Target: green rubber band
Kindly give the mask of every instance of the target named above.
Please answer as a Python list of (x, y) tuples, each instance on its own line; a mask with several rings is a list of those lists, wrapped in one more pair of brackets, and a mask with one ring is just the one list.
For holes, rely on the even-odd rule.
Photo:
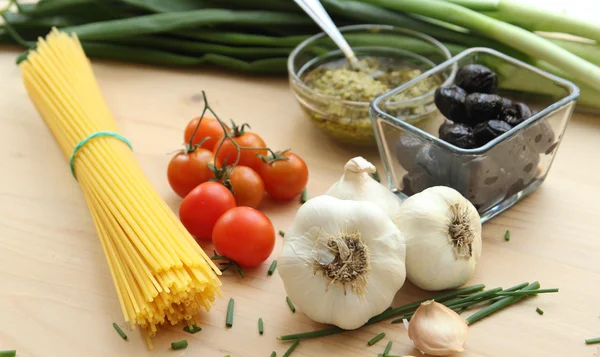
[(107, 136), (116, 138), (128, 145), (131, 150), (133, 150), (132, 146), (129, 140), (123, 136), (115, 132), (107, 131), (99, 131), (92, 134), (82, 140), (74, 147), (73, 152), (70, 159), (70, 169), (73, 176), (77, 181), (74, 163), (77, 152), (86, 144), (91, 140), (97, 137)]

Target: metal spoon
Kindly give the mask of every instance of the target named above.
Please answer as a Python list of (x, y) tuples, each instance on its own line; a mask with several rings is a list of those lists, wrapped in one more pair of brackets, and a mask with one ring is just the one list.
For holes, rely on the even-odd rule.
[(323, 30), (334, 42), (343, 53), (351, 65), (355, 69), (360, 69), (362, 66), (350, 46), (347, 42), (322, 5), (318, 0), (294, 0)]

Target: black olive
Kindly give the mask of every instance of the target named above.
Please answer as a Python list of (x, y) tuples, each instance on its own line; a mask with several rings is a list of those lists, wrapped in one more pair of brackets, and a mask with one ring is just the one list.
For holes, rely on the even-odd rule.
[(499, 120), (490, 120), (483, 123), (478, 124), (473, 130), (477, 146), (482, 146), (499, 136), (507, 132), (512, 129), (511, 125), (503, 121)]
[(494, 93), (497, 87), (497, 75), (486, 66), (475, 64), (470, 64), (461, 67), (457, 73), (455, 83), (468, 93), (486, 93), (490, 94)]
[(466, 117), (466, 113), (464, 105), (465, 98), (467, 93), (461, 88), (454, 85), (450, 87), (440, 87), (436, 89), (434, 98), (436, 106), (445, 117), (453, 121), (462, 121)]
[(504, 121), (513, 126), (519, 125), (521, 123), (532, 116), (532, 113), (528, 106), (523, 103), (519, 102), (514, 102), (512, 105), (504, 109), (502, 115)]
[(499, 118), (501, 113), (503, 104), (502, 97), (493, 94), (474, 93), (467, 95), (465, 101), (465, 106), (469, 123), (472, 126), (485, 121)]
[(513, 102), (511, 99), (503, 97), (502, 100), (502, 112), (504, 112), (510, 108), (513, 104)]
[(441, 126), (439, 130), (439, 137), (443, 140), (458, 147), (466, 149), (473, 148), (475, 147), (476, 143), (475, 137), (472, 129), (466, 125), (458, 123), (452, 124), (446, 123)]

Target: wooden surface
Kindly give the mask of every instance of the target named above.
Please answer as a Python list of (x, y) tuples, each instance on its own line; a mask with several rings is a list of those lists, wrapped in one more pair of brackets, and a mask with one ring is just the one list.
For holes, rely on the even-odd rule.
[[(155, 340), (156, 349), (149, 352), (139, 333), (129, 331), (130, 341), (121, 340), (110, 324), (124, 322), (101, 247), (79, 187), (70, 174), (66, 160), (27, 97), (13, 59), (17, 52), (2, 50), (0, 58), (0, 350), (17, 348), (19, 356), (154, 356), (253, 357), (268, 356), (274, 349), (280, 357), (289, 345), (275, 339), (280, 334), (306, 331), (318, 327), (299, 311), (294, 314), (286, 307), (284, 287), (278, 275), (265, 275), (271, 260), (277, 257), (282, 242), (280, 237), (271, 259), (254, 271), (248, 271), (245, 279), (226, 274), (223, 278), (224, 296), (211, 312), (201, 315), (202, 331), (192, 336), (181, 331), (181, 325), (162, 331)], [(542, 287), (559, 287), (561, 293), (532, 298), (472, 325), (466, 351), (460, 356), (594, 356), (599, 347), (585, 345), (583, 339), (600, 336), (600, 169), (597, 164), (600, 153), (600, 117), (578, 114), (573, 116), (547, 181), (534, 194), (484, 226), (484, 251), (472, 283), (508, 287), (524, 281), (540, 280)], [(202, 109), (199, 93), (204, 89), (221, 117), (248, 123), (265, 138), (270, 147), (283, 149), (290, 147), (304, 157), (310, 169), (309, 193), (314, 196), (322, 193), (340, 176), (344, 162), (357, 154), (379, 163), (376, 151), (339, 146), (311, 126), (296, 104), (285, 78), (254, 78), (231, 73), (181, 71), (98, 62), (93, 66), (107, 101), (122, 130), (131, 141), (141, 165), (164, 199), (176, 210), (179, 200), (166, 183), (167, 153), (179, 148), (184, 125)], [(386, 322), (348, 333), (301, 342), (292, 356), (377, 356), (390, 338), (395, 342), (392, 351), (395, 355), (421, 355), (413, 349), (404, 327)], [(263, 207), (278, 229), (287, 229), (300, 203), (294, 202), (284, 205), (267, 202)], [(395, 305), (429, 296), (407, 283), (396, 297)], [(229, 330), (223, 325), (228, 297), (236, 298), (235, 325)], [(170, 342), (186, 338), (190, 347), (184, 351), (169, 351)], [(366, 341), (383, 330), (388, 337), (373, 347), (366, 347)], [(265, 319), (265, 335), (257, 335), (257, 318)], [(510, 243), (503, 240), (505, 229), (512, 231)], [(546, 311), (542, 317), (535, 312), (536, 306)]]

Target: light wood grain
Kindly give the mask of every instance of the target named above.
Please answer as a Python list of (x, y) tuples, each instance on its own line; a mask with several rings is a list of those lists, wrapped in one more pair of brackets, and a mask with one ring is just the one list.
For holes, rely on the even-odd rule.
[[(16, 51), (1, 51), (0, 62), (0, 350), (17, 348), (19, 356), (160, 356), (164, 355), (253, 357), (268, 356), (274, 349), (280, 357), (289, 345), (275, 340), (279, 334), (305, 331), (319, 327), (299, 311), (293, 315), (285, 303), (285, 291), (278, 275), (266, 276), (270, 260), (276, 258), (282, 243), (280, 237), (271, 259), (257, 269), (248, 272), (245, 279), (230, 275), (223, 276), (225, 298), (218, 301), (214, 310), (201, 316), (203, 331), (192, 336), (181, 331), (181, 325), (162, 332), (155, 340), (156, 350), (149, 351), (138, 332), (129, 332), (130, 341), (122, 341), (110, 325), (123, 319), (102, 250), (78, 186), (69, 173), (68, 164), (25, 93), (14, 59)], [(599, 154), (600, 117), (577, 114), (572, 119), (547, 180), (536, 193), (484, 226), (484, 247), (481, 262), (471, 283), (505, 287), (525, 281), (539, 280), (543, 287), (560, 287), (560, 293), (532, 298), (472, 326), (465, 356), (593, 356), (599, 347), (584, 345), (584, 339), (600, 335), (600, 181)], [(284, 78), (256, 78), (216, 71), (194, 72), (96, 62), (94, 66), (103, 93), (125, 136), (132, 141), (139, 162), (163, 198), (176, 210), (179, 200), (170, 190), (165, 175), (170, 152), (180, 146), (184, 124), (201, 111), (200, 90), (206, 90), (211, 102), (222, 117), (250, 123), (273, 148), (292, 148), (304, 157), (311, 170), (309, 195), (321, 194), (339, 177), (344, 162), (359, 154), (380, 164), (376, 150), (350, 148), (334, 143), (310, 124), (298, 108)], [(416, 354), (403, 326), (382, 323), (348, 333), (302, 342), (292, 356), (377, 356), (390, 338), (394, 341), (393, 354)], [(266, 202), (263, 208), (278, 229), (287, 229), (300, 203), (294, 202), (284, 205)], [(397, 295), (395, 305), (429, 296), (408, 284)], [(236, 299), (235, 322), (231, 330), (224, 327), (225, 311), (229, 296)], [(170, 342), (185, 338), (191, 343), (183, 353), (169, 351)], [(388, 337), (374, 347), (366, 347), (366, 341), (383, 330)], [(257, 318), (265, 320), (265, 335), (257, 335)], [(511, 242), (503, 241), (505, 229), (511, 229)], [(535, 311), (536, 306), (546, 311), (541, 317)]]

